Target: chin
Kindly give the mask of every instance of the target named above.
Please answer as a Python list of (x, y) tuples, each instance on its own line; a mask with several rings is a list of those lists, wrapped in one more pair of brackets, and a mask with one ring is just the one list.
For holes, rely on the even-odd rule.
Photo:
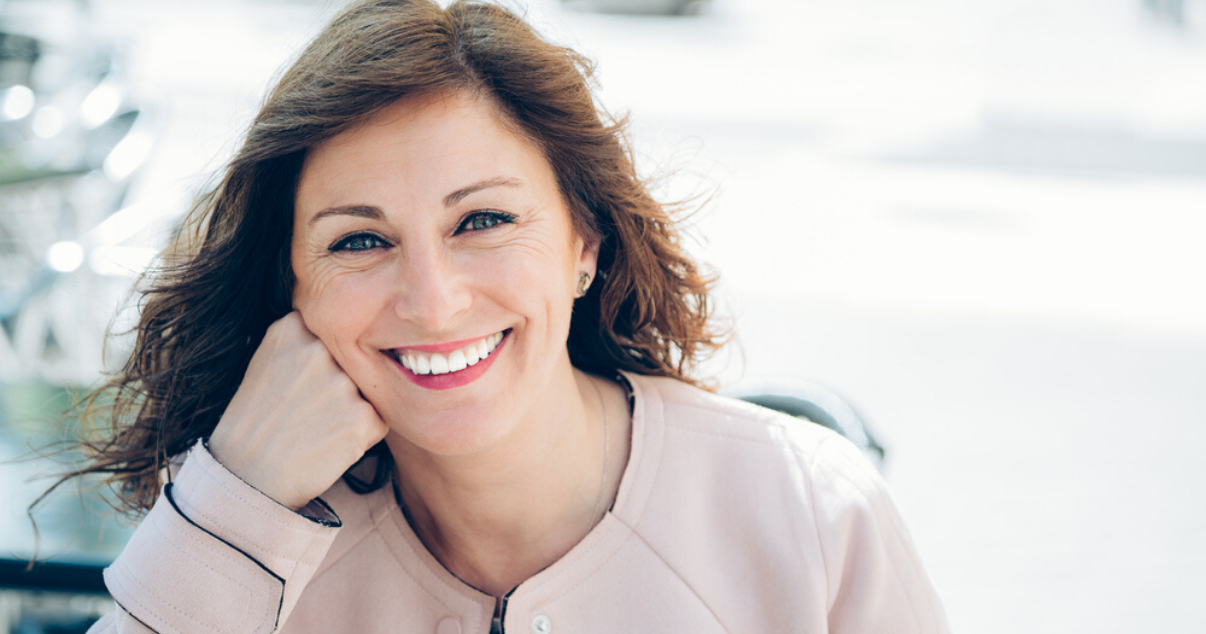
[(385, 416), (386, 421), (396, 439), (412, 447), (433, 455), (444, 456), (461, 456), (479, 453), (499, 443), (509, 428), (497, 413), (490, 414), (476, 407), (461, 407), (453, 409), (441, 409), (437, 411), (421, 413), (412, 408), (398, 410), (414, 412), (404, 419), (392, 416)]

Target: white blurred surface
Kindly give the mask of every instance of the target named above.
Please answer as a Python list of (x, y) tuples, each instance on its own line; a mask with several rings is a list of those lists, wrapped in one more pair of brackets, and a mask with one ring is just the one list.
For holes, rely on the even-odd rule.
[[(681, 169), (666, 194), (716, 193), (711, 203), (691, 220), (698, 237), (691, 247), (722, 273), (722, 307), (734, 318), (742, 349), (721, 374), (776, 375), (813, 379), (851, 398), (889, 448), (887, 475), (958, 632), (1205, 632), (1206, 506), (1197, 488), (1206, 482), (1206, 292), (1206, 248), (1206, 9), (1191, 1), (1188, 28), (1179, 30), (1150, 19), (1137, 0), (945, 0), (814, 2), (716, 0), (702, 17), (640, 19), (564, 12), (547, 0), (530, 9), (536, 24), (597, 60), (604, 104), (614, 112), (632, 111), (636, 149), (648, 171)], [(333, 11), (332, 3), (95, 1), (95, 29), (125, 37), (143, 90), (164, 108), (166, 128), (135, 198), (182, 206), (234, 147), (274, 72)]]

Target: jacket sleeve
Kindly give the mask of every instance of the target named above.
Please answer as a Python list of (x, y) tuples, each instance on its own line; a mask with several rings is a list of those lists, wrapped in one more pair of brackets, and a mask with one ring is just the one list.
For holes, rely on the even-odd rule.
[(114, 563), (104, 571), (105, 583), (120, 608), (96, 623), (89, 631), (94, 634), (119, 633), (243, 634), (275, 632), (281, 627), (333, 541), (340, 522), (331, 509), (318, 498), (297, 514), (246, 484), (214, 459), (202, 442), (198, 443), (190, 452), (174, 481), (166, 485), (157, 501)]
[(820, 444), (811, 465), (814, 509), (828, 584), (828, 617), (830, 634), (946, 634), (949, 630), (942, 606), (925, 572), (908, 533), (880, 475), (853, 445), (843, 438), (834, 436)]

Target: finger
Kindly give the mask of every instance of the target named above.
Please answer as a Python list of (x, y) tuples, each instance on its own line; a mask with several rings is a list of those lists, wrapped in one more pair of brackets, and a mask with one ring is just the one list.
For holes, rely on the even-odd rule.
[(289, 313), (285, 315), (282, 319), (289, 319), (291, 323), (295, 323), (300, 329), (310, 336), (317, 338), (306, 323), (304, 315), (298, 310), (294, 309)]

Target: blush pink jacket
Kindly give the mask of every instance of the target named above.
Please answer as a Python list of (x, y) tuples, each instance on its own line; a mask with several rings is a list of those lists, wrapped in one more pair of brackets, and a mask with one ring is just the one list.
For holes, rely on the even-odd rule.
[[(503, 622), (506, 633), (799, 633), (896, 634), (948, 632), (943, 610), (880, 477), (851, 443), (822, 427), (701, 391), (675, 380), (628, 375), (634, 398), (631, 454), (614, 506), (600, 523), (563, 558), (517, 587), (509, 597)], [(432, 634), (489, 633), (495, 600), (458, 580), (438, 563), (411, 530), (388, 487), (362, 496), (339, 483), (299, 515), (279, 505), (227, 471), (199, 443), (104, 577), (120, 608), (97, 623), (90, 632), (222, 634), (268, 633), (395, 632)]]

